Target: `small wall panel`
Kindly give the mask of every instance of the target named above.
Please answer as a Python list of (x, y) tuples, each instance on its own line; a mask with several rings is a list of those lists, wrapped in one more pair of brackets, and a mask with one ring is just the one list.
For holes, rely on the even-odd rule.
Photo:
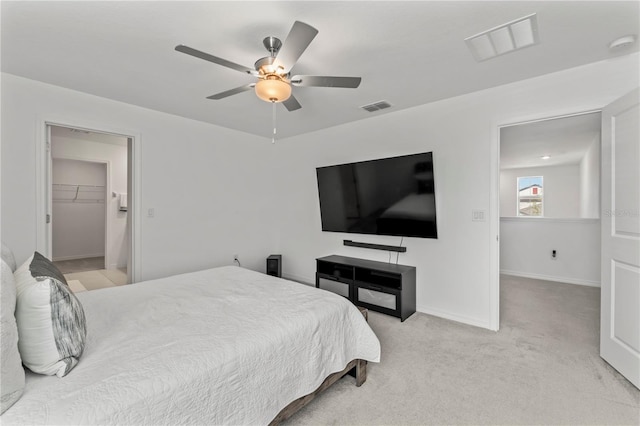
[(615, 261), (613, 261), (612, 270), (612, 308), (613, 316), (612, 333), (613, 337), (637, 353), (640, 353), (640, 312), (637, 308), (640, 304), (640, 270), (636, 267)]
[(614, 234), (629, 236), (640, 237), (640, 169), (638, 165), (640, 161), (640, 126), (637, 118), (640, 114), (639, 108), (636, 106), (628, 109), (615, 117), (615, 125), (616, 133), (612, 143), (615, 163), (612, 171), (614, 194), (612, 201), (612, 210), (604, 213), (612, 216)]

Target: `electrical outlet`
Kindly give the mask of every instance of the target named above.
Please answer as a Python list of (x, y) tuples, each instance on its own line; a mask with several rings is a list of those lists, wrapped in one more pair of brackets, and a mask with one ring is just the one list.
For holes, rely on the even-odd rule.
[(234, 256), (234, 261), (238, 261), (239, 259), (238, 258), (238, 254), (234, 254), (233, 258)]

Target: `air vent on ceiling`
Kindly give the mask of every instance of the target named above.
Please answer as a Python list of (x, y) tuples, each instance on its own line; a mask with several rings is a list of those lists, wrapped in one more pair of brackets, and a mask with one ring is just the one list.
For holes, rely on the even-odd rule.
[(534, 45), (539, 43), (536, 13), (534, 13), (483, 32), (465, 39), (466, 44), (471, 51), (475, 59), (480, 62), (489, 59), (517, 50)]
[(374, 112), (383, 109), (391, 107), (391, 104), (386, 101), (381, 101), (362, 106), (360, 107), (363, 109), (369, 112)]

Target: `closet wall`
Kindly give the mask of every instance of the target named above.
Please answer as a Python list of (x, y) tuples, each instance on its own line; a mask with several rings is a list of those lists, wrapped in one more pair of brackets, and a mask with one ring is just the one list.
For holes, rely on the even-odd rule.
[(65, 260), (101, 256), (105, 256), (105, 197), (107, 172), (105, 163), (101, 163), (64, 159), (52, 159), (52, 206), (53, 260)]
[[(109, 172), (103, 175), (102, 185), (106, 186), (102, 204), (92, 206), (96, 218), (90, 219), (97, 222), (99, 216), (103, 227), (99, 237), (97, 231), (82, 231), (81, 241), (87, 244), (92, 240), (91, 246), (99, 256), (105, 255), (105, 269), (126, 268), (128, 251), (127, 242), (127, 224), (128, 212), (120, 210), (119, 195), (123, 194), (126, 198), (127, 188), (127, 137), (86, 132), (74, 132), (61, 127), (52, 126), (52, 161), (74, 161), (87, 165), (101, 165), (104, 171), (108, 168)], [(56, 247), (59, 243), (67, 245), (66, 241), (70, 240), (69, 236), (64, 234), (56, 234), (56, 221), (65, 220), (64, 216), (53, 211), (53, 258), (57, 257)], [(64, 182), (75, 184), (81, 183), (89, 185), (98, 180), (91, 181), (87, 180), (83, 182), (73, 181)], [(75, 204), (76, 213), (83, 209), (90, 209), (87, 205), (79, 206)], [(89, 190), (87, 186), (82, 197), (90, 197)], [(73, 225), (79, 227), (85, 223), (79, 220)], [(87, 255), (93, 255), (87, 247), (83, 252)], [(62, 203), (53, 202), (53, 208)], [(52, 176), (54, 185), (56, 177)], [(106, 178), (110, 180), (107, 186)], [(75, 206), (65, 206), (69, 209)], [(91, 218), (85, 217), (85, 221)]]

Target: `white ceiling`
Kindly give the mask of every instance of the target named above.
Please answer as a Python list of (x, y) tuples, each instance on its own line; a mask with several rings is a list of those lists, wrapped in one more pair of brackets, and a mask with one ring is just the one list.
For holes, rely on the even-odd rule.
[[(277, 127), (280, 138), (306, 133), (512, 82), (638, 51), (638, 44), (612, 53), (608, 48), (609, 43), (620, 36), (639, 33), (640, 2), (586, 1), (531, 1), (515, 2), (347, 1), (221, 2), (217, 1), (61, 2), (1, 1), (1, 65), (4, 72), (270, 138), (272, 130), (272, 108), (249, 91), (219, 101), (207, 100), (206, 96), (252, 82), (251, 76), (174, 51), (176, 44), (183, 44), (249, 67), (266, 54), (261, 39), (274, 35), (284, 40), (295, 20), (306, 22), (320, 31), (292, 71), (296, 74), (362, 76), (362, 83), (358, 89), (295, 87), (293, 92), (303, 108), (291, 113), (278, 104)], [(475, 62), (463, 39), (531, 13), (537, 13), (540, 44), (483, 62)], [(387, 100), (393, 107), (370, 114), (358, 107), (381, 100)]]
[[(601, 112), (595, 112), (586, 114), (540, 121), (500, 128), (500, 168), (504, 169), (578, 164), (582, 159), (592, 144), (600, 141), (601, 129)], [(550, 156), (549, 160), (541, 159), (546, 155)]]

